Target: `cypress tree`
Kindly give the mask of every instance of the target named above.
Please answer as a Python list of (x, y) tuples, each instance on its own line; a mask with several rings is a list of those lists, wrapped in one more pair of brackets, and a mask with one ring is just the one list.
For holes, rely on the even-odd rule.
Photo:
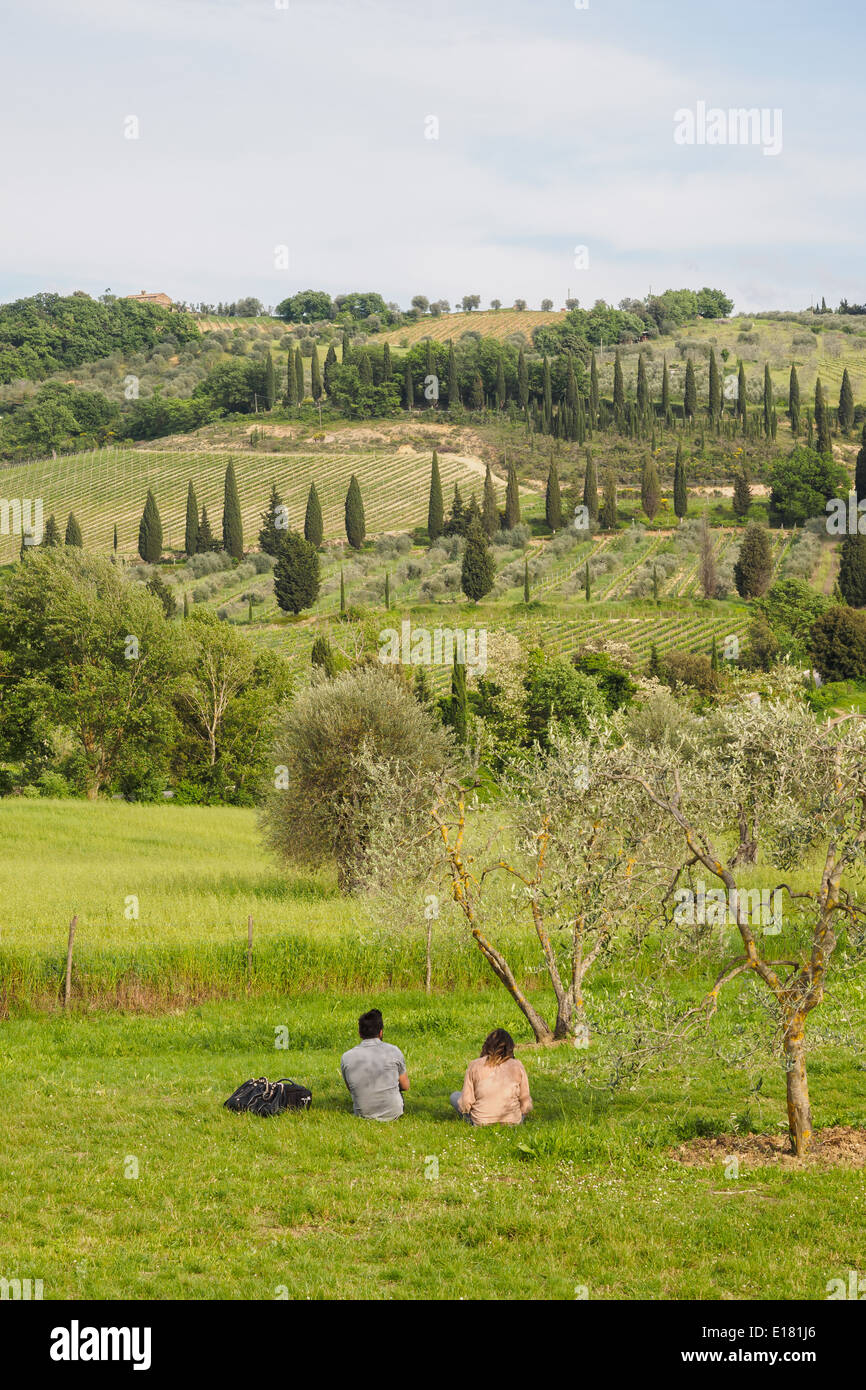
[(162, 554), (163, 533), (161, 520), (155, 499), (152, 490), (148, 489), (146, 501), (139, 528), (138, 550), (142, 559), (148, 563), (157, 564)]
[(847, 367), (843, 371), (838, 410), (838, 423), (840, 428), (846, 436), (849, 435), (854, 423), (854, 402), (849, 373)]
[(652, 578), (653, 600), (657, 603), (660, 595), (657, 564), (656, 566), (654, 563), (652, 571)]
[(488, 537), (492, 538), (500, 528), (500, 519), (495, 488), (489, 463), (486, 468), (481, 514), (483, 527)]
[(524, 603), (528, 604), (530, 600), (530, 591), (528, 565), (528, 559), (525, 557), (524, 568)]
[(191, 557), (197, 553), (198, 543), (198, 504), (192, 480), (189, 480), (186, 508), (184, 549), (187, 556)]
[(596, 467), (591, 450), (587, 448), (586, 455), (586, 466), (583, 490), (583, 505), (587, 510), (590, 520), (597, 521), (599, 517), (598, 480)]
[(390, 588), (390, 581), (389, 574), (386, 570), (385, 576), (384, 595), (384, 601), (386, 610), (390, 610), (391, 605)]
[(618, 522), (617, 489), (616, 478), (613, 472), (609, 467), (606, 474), (604, 492), (604, 498), (599, 519), (602, 529), (609, 530), (616, 529)]
[(588, 559), (585, 563), (584, 585), (585, 589), (585, 600), (588, 604), (591, 600), (591, 578), (589, 562)]
[(485, 406), (484, 387), (483, 379), (480, 374), (476, 372), (474, 376), (470, 397), (470, 408), (474, 410), (483, 410)]
[(286, 525), (277, 525), (278, 520), (283, 523), (285, 519), (284, 504), (273, 482), (269, 502), (261, 517), (262, 523), (258, 538), (260, 548), (263, 552), (273, 556), (277, 555), (280, 543), (287, 529)]
[(734, 475), (732, 506), (734, 513), (738, 518), (743, 519), (749, 512), (752, 500), (751, 490), (748, 472), (745, 466)]
[(697, 412), (697, 394), (695, 370), (691, 358), (689, 358), (686, 365), (684, 392), (684, 417), (692, 421), (695, 417)]
[(700, 528), (700, 543), (699, 576), (704, 598), (711, 599), (716, 597), (718, 583), (715, 556), (712, 538), (708, 524), (706, 512), (701, 515)]
[(295, 367), (296, 392), (297, 404), (299, 405), (303, 402), (305, 395), (305, 385), (303, 360), (299, 345), (295, 351), (294, 363)]
[(463, 592), (472, 602), (476, 602), (487, 594), (493, 586), (495, 571), (494, 561), (485, 532), (478, 518), (473, 518), (467, 529), (461, 572), (461, 587)]
[(861, 446), (857, 456), (855, 467), (854, 489), (858, 502), (866, 499), (866, 424), (864, 424), (861, 439)]
[(448, 721), (453, 729), (456, 740), (461, 744), (466, 742), (468, 715), (468, 699), (465, 663), (455, 661), (452, 667), (452, 678), (449, 717)]
[(444, 506), (438, 457), (438, 453), (434, 449), (432, 460), (430, 488), (429, 493), (427, 527), (429, 540), (432, 544), (442, 534), (444, 526)]
[(453, 341), (449, 339), (448, 356), (448, 407), (460, 405), (460, 397), (456, 358)]
[(466, 512), (457, 482), (455, 484), (451, 510), (447, 523), (444, 528), (445, 533), (449, 535), (465, 535), (468, 522)]
[(859, 608), (866, 606), (866, 535), (846, 535), (842, 541), (838, 584), (844, 600), (850, 607)]
[(542, 396), (543, 408), (548, 420), (552, 420), (552, 387), (550, 365), (546, 353), (543, 358), (542, 369)]
[(748, 598), (762, 595), (768, 587), (773, 572), (772, 549), (767, 531), (759, 524), (750, 524), (747, 528), (741, 544), (738, 558), (734, 566), (734, 577), (737, 589), (741, 597)]
[(369, 386), (373, 385), (373, 374), (371, 357), (368, 351), (362, 349), (356, 356), (360, 383)]
[(670, 392), (669, 371), (666, 356), (663, 360), (662, 389), (661, 402), (662, 415), (666, 422), (669, 419), (671, 411), (670, 398)]
[(528, 371), (523, 348), (519, 348), (517, 373), (518, 383), (518, 396), (520, 405), (524, 412), (526, 411), (529, 399), (529, 384)]
[(407, 411), (411, 411), (414, 405), (414, 385), (410, 363), (407, 356), (404, 371), (404, 401)]
[(317, 402), (322, 398), (323, 390), (322, 377), (317, 345), (314, 342), (311, 360), (311, 393), (314, 401)]
[(117, 526), (115, 522), (113, 530), (113, 549), (116, 554), (118, 547), (118, 535)]
[(506, 388), (503, 359), (501, 353), (498, 358), (497, 365), (495, 392), (497, 408), (501, 410), (504, 408), (506, 401)]
[[(325, 392), (330, 398), (333, 390), (333, 375), (337, 365), (336, 349), (332, 341), (328, 347), (324, 363), (322, 377)], [(387, 357), (388, 371), (385, 378), (390, 375), (390, 356)], [(385, 343), (385, 354), (389, 353), (388, 344)]]
[(224, 550), (234, 558), (239, 560), (243, 558), (243, 535), (241, 511), (233, 464), (230, 460), (225, 473), (223, 514), (222, 529)]
[(792, 432), (795, 436), (799, 434), (800, 428), (800, 390), (796, 366), (792, 364), (790, 372), (789, 385), (788, 411), (791, 423)]
[(765, 437), (770, 439), (772, 432), (773, 396), (772, 384), (769, 363), (765, 361), (763, 391), (763, 420)]
[(510, 530), (520, 522), (521, 517), (518, 482), (514, 464), (511, 461), (508, 465), (504, 523), (506, 529)]
[(716, 635), (713, 633), (711, 645), (710, 660), (711, 671), (719, 671), (719, 661)]
[(656, 467), (651, 458), (647, 457), (644, 461), (641, 482), (641, 499), (643, 509), (649, 520), (653, 520), (658, 510), (661, 493), (660, 484)]
[(323, 522), (322, 511), (314, 481), (310, 486), (306, 507), (304, 526), (304, 538), (317, 549), (322, 545), (323, 537)]
[(589, 399), (591, 424), (595, 426), (598, 421), (599, 397), (599, 387), (597, 363), (594, 348), (591, 353), (590, 368), (590, 395)]
[(265, 364), (265, 399), (268, 410), (272, 410), (276, 400), (277, 390), (277, 378), (272, 356), (270, 351), (267, 352)]
[(736, 412), (740, 419), (745, 421), (747, 414), (747, 385), (744, 364), (740, 359), (738, 370), (738, 382), (737, 403)]
[(79, 523), (71, 511), (68, 517), (65, 534), (65, 545), (83, 549), (83, 538)]
[(569, 411), (573, 411), (577, 409), (578, 394), (573, 359), (569, 352), (567, 360), (566, 389), (565, 398)]
[(816, 433), (816, 449), (819, 454), (827, 455), (832, 453), (829, 412), (820, 377), (816, 379), (814, 412)]
[(613, 400), (614, 417), (618, 424), (622, 421), (625, 405), (624, 381), (620, 353), (617, 348), (615, 355), (614, 367)]
[(717, 361), (714, 348), (711, 348), (709, 364), (708, 414), (711, 420), (715, 420), (721, 414), (722, 390)]
[(177, 606), (174, 596), (170, 588), (161, 578), (158, 572), (155, 572), (145, 585), (146, 590), (158, 599), (163, 609), (165, 616), (170, 619), (176, 616)]
[(328, 679), (333, 679), (337, 672), (337, 666), (332, 647), (327, 637), (319, 634), (315, 639), (311, 649), (311, 665), (321, 670)]
[(296, 614), (313, 605), (318, 595), (320, 582), (318, 551), (298, 533), (288, 531), (282, 539), (274, 570), (274, 591), (278, 605), (282, 610)]
[(638, 357), (637, 380), (637, 401), (638, 409), (642, 416), (646, 416), (649, 411), (650, 397), (644, 358), (644, 354), (640, 352)]
[(360, 488), (356, 477), (353, 473), (351, 478), (345, 501), (345, 526), (347, 538), (351, 546), (358, 551), (362, 548), (366, 533), (364, 508)]
[(216, 549), (205, 506), (203, 504), (199, 524), (197, 540), (197, 553), (211, 552)]
[(673, 493), (674, 512), (678, 518), (682, 519), (688, 514), (688, 500), (685, 463), (683, 459), (681, 443), (678, 442), (675, 463)]
[(552, 456), (548, 474), (545, 499), (545, 520), (552, 533), (558, 531), (562, 528), (562, 513), (561, 494), (557, 466), (555, 460)]
[(295, 359), (291, 348), (288, 353), (287, 366), (287, 381), (285, 397), (285, 403), (287, 407), (293, 408), (299, 403), (297, 389), (297, 383)]
[(650, 654), (647, 667), (647, 676), (651, 678), (661, 679), (662, 670), (657, 648), (654, 642), (651, 645)]

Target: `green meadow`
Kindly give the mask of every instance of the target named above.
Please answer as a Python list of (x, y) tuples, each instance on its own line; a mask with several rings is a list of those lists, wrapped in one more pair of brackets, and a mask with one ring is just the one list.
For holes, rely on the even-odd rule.
[[(4, 1162), (0, 1171), (0, 1265), (5, 1277), (43, 1279), (45, 1298), (821, 1299), (828, 1282), (862, 1266), (866, 1196), (862, 1167), (791, 1161), (730, 1163), (741, 1142), (785, 1135), (784, 1070), (768, 1045), (763, 1000), (739, 980), (713, 1020), (674, 1047), (658, 1047), (639, 1068), (623, 1067), (636, 1018), (660, 1039), (670, 1010), (698, 1001), (717, 971), (718, 943), (678, 961), (645, 951), (602, 962), (586, 984), (592, 1045), (536, 1048), (524, 1021), (470, 944), (454, 935), (434, 946), (434, 993), (424, 994), (420, 922), (389, 940), (361, 904), (339, 898), (330, 877), (281, 874), (262, 849), (250, 810), (7, 799), (0, 803), (0, 959), (5, 1005), (0, 1037)], [(838, 972), (810, 1027), (815, 1045), (808, 1062), (816, 1127), (866, 1126), (865, 1005), (859, 982), (844, 970), (844, 944)], [(523, 1127), (474, 1130), (452, 1115), (447, 1098), (495, 1025), (512, 1030), (528, 1071), (536, 1109)], [(358, 1013), (376, 1005), (384, 1010), (387, 1037), (404, 1048), (412, 1081), (404, 1119), (386, 1126), (354, 1119), (340, 1076), (339, 1055), (354, 1042)], [(221, 1103), (247, 1076), (297, 1078), (314, 1092), (311, 1111), (265, 1120), (228, 1113)], [(518, 972), (544, 1007), (531, 939), (502, 921)], [(67, 920), (79, 913), (71, 1009), (60, 1008)], [(681, 1145), (703, 1144), (724, 1135), (723, 1150), (699, 1166), (682, 1161)], [(247, 913), (255, 922), (254, 972), (245, 976)], [(139, 922), (124, 917), (124, 901), (139, 897)]]
[[(723, 1067), (706, 1043), (631, 1090), (597, 1091), (581, 1075), (573, 1048), (523, 1052), (537, 1108), (522, 1128), (473, 1130), (451, 1114), (447, 1099), (490, 1026), (514, 1022), (501, 991), (427, 997), (418, 993), (303, 997), (210, 1004), (167, 1016), (22, 1019), (2, 1026), (4, 1161), (0, 1186), (0, 1265), (8, 1277), (43, 1278), (45, 1298), (232, 1298), (823, 1299), (828, 1281), (859, 1266), (866, 1204), (862, 1169), (800, 1170), (789, 1164), (763, 1168), (689, 1167), (676, 1160), (675, 1148), (692, 1137), (756, 1125), (772, 1129), (782, 1112), (783, 1078), (777, 1065), (767, 1064), (762, 1097), (749, 1113), (748, 1088), (736, 1067)], [(356, 1013), (370, 1003), (384, 1008), (388, 1035), (406, 1052), (411, 1082), (405, 1118), (386, 1126), (353, 1119), (338, 1071), (339, 1054), (353, 1042)], [(314, 1092), (311, 1111), (265, 1120), (228, 1113), (220, 1104), (241, 1080), (260, 1073), (302, 1079)], [(813, 1068), (820, 1120), (865, 1123), (866, 1099), (853, 1089), (850, 1062), (832, 1049)], [(287, 1028), (287, 1049), (273, 1046), (279, 1027)]]

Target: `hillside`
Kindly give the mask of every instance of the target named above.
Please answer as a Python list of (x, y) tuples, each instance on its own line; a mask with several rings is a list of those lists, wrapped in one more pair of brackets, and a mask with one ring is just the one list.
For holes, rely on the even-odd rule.
[(553, 325), (562, 320), (566, 311), (518, 310), (504, 308), (497, 311), (476, 311), (445, 314), (437, 317), (426, 315), (415, 322), (378, 335), (376, 340), (388, 341), (392, 347), (408, 347), (427, 338), (446, 343), (451, 337), (456, 341), (465, 333), (470, 332), (503, 341), (512, 334), (521, 333), (530, 345), (533, 331), (536, 327)]

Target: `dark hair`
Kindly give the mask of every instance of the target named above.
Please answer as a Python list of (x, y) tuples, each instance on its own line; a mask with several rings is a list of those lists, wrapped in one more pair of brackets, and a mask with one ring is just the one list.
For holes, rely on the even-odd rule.
[(380, 1010), (374, 1008), (360, 1016), (358, 1023), (359, 1034), (362, 1039), (376, 1038), (383, 1029), (383, 1018)]
[(514, 1041), (510, 1034), (502, 1028), (497, 1028), (489, 1034), (482, 1045), (481, 1056), (486, 1059), (489, 1065), (495, 1066), (514, 1057)]

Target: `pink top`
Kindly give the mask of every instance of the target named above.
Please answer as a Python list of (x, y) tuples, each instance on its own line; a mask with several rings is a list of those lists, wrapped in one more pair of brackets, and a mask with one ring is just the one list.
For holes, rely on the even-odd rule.
[(512, 1058), (492, 1066), (485, 1056), (472, 1061), (467, 1069), (459, 1104), (460, 1113), (468, 1113), (476, 1125), (501, 1124), (519, 1124), (532, 1107), (527, 1074), (522, 1062)]

